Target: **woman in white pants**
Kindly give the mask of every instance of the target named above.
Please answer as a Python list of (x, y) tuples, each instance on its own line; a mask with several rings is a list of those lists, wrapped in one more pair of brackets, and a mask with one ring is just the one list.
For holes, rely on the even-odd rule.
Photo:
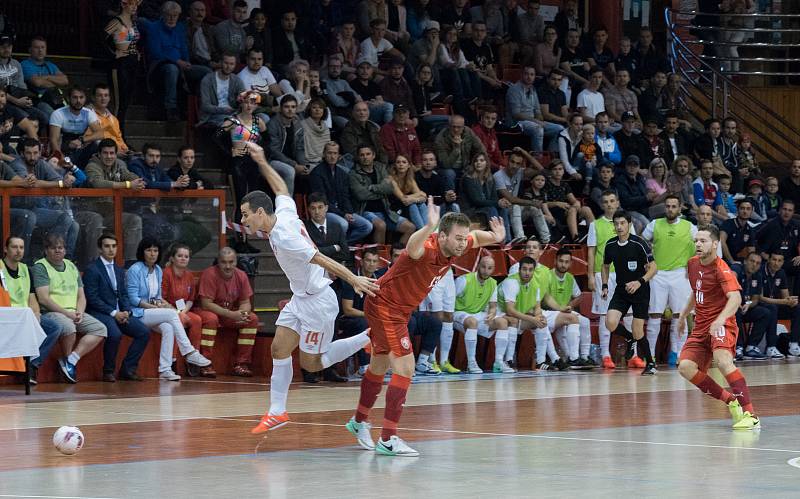
[(160, 245), (154, 238), (145, 237), (140, 243), (137, 249), (137, 262), (127, 271), (127, 283), (128, 293), (133, 309), (133, 316), (137, 318), (149, 328), (156, 328), (162, 335), (159, 364), (159, 378), (178, 382), (181, 378), (172, 369), (174, 342), (177, 341), (179, 350), (188, 363), (201, 367), (209, 366), (211, 362), (197, 351), (190, 343), (176, 309), (162, 299), (162, 281), (163, 273), (161, 267), (157, 264), (161, 251)]

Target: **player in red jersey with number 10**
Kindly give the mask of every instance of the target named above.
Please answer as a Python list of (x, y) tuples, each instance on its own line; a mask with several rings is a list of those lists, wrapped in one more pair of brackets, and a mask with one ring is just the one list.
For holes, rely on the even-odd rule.
[[(680, 354), (679, 373), (706, 394), (726, 403), (733, 419), (733, 428), (739, 430), (751, 430), (760, 428), (760, 421), (755, 415), (746, 381), (734, 364), (734, 360), (738, 331), (735, 315), (741, 303), (741, 288), (735, 275), (724, 261), (717, 257), (717, 248), (719, 244), (719, 229), (713, 225), (698, 230), (695, 236), (696, 256), (688, 260), (687, 267), (687, 277), (693, 290), (685, 309), (680, 315), (679, 334), (683, 336), (686, 326), (686, 319), (693, 309), (696, 313), (694, 327)], [(724, 389), (706, 374), (713, 360), (730, 385), (730, 392)]]
[[(346, 426), (363, 448), (392, 456), (415, 456), (420, 455), (395, 434), (409, 385), (415, 370), (413, 348), (409, 337), (408, 324), (411, 314), (448, 270), (452, 260), (473, 248), (502, 243), (505, 238), (505, 229), (502, 220), (494, 218), (489, 221), (490, 231), (470, 231), (470, 219), (464, 214), (448, 213), (439, 221), (439, 208), (428, 198), (428, 224), (410, 236), (405, 250), (378, 283), (381, 291), (375, 296), (367, 296), (363, 309), (371, 331), (372, 356), (368, 370), (362, 380), (360, 397), (356, 413)], [(376, 446), (373, 442), (367, 417), (381, 390), (385, 372), (391, 367), (392, 375), (387, 391), (382, 434)], [(438, 233), (433, 233), (438, 225)]]

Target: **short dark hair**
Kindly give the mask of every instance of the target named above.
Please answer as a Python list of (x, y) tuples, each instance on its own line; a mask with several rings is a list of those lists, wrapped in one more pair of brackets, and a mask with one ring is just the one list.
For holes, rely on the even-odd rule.
[(601, 117), (605, 117), (611, 119), (606, 111), (601, 111), (595, 115), (595, 120), (597, 120)]
[(143, 145), (141, 150), (142, 154), (146, 156), (148, 151), (150, 150), (154, 150), (160, 152), (162, 151), (162, 148), (157, 144), (152, 142), (148, 142)]
[(564, 246), (560, 247), (556, 254), (556, 258), (557, 258), (563, 255), (568, 255), (572, 256), (570, 249)]
[(65, 241), (64, 236), (59, 233), (51, 232), (47, 234), (44, 240), (44, 249), (54, 248), (58, 244), (64, 245)]
[(458, 226), (469, 228), (471, 226), (471, 222), (468, 216), (462, 213), (451, 212), (444, 215), (441, 219), (439, 225), (439, 231), (445, 235), (449, 234), (453, 227)]
[(664, 202), (665, 202), (668, 200), (672, 199), (677, 200), (680, 205), (681, 201), (680, 197), (674, 194), (669, 194), (665, 197)]
[(378, 249), (374, 247), (370, 247), (372, 248), (367, 248), (363, 250), (361, 255), (362, 259), (369, 254), (372, 254), (377, 256), (380, 257), (380, 255)]
[(361, 149), (367, 148), (375, 154), (375, 150), (373, 146), (369, 144), (363, 143), (359, 144), (356, 148), (356, 152), (357, 156), (359, 154)]
[(613, 221), (615, 221), (620, 218), (621, 218), (625, 219), (628, 223), (632, 223), (632, 218), (630, 213), (628, 211), (622, 210), (617, 210), (614, 214), (612, 218)]
[(140, 242), (137, 248), (136, 253), (136, 260), (140, 262), (144, 262), (144, 253), (146, 249), (154, 247), (158, 249), (159, 259), (161, 258), (162, 254), (162, 248), (160, 242), (156, 238), (149, 236), (145, 236)]
[(561, 69), (555, 68), (549, 73), (548, 77), (554, 75), (560, 76), (562, 77), (566, 76), (564, 72)]
[(387, 24), (387, 21), (381, 18), (374, 18), (376, 19), (372, 19), (369, 23), (369, 27), (372, 28), (378, 27), (378, 26)]
[(98, 147), (98, 151), (102, 151), (105, 148), (107, 148), (112, 147), (116, 153), (118, 149), (117, 143), (112, 139), (110, 138), (105, 138), (100, 141)]
[(710, 118), (704, 121), (704, 127), (707, 131), (710, 127), (713, 123), (716, 123), (721, 124), (720, 120), (716, 118)]
[(605, 197), (612, 195), (618, 198), (618, 194), (617, 191), (610, 189), (606, 189), (608, 190), (604, 190), (601, 194), (601, 200), (604, 196)]
[(258, 190), (250, 192), (243, 197), (240, 202), (240, 205), (248, 204), (252, 211), (257, 211), (260, 207), (264, 210), (266, 214), (270, 215), (274, 213), (274, 209), (272, 200), (265, 192)]
[(180, 158), (185, 151), (190, 150), (194, 151), (194, 147), (190, 146), (192, 145), (185, 144), (181, 146), (180, 146), (178, 150), (177, 151), (177, 157)]
[(750, 197), (746, 197), (740, 199), (736, 201), (736, 205), (738, 209), (741, 205), (741, 204), (746, 203), (750, 204), (752, 209), (755, 204), (754, 200)]
[(520, 268), (524, 265), (526, 264), (536, 266), (537, 262), (532, 258), (527, 256), (525, 256), (519, 260), (519, 264)]
[(47, 42), (46, 38), (42, 35), (40, 34), (36, 34), (38, 35), (34, 35), (31, 39), (31, 44), (35, 41), (41, 41), (47, 43)]
[(28, 137), (24, 139), (23, 140), (21, 144), (23, 150), (26, 148), (37, 147), (41, 147), (41, 145), (40, 140)]
[(294, 101), (293, 102), (297, 103), (297, 98), (293, 96), (295, 95), (289, 94), (285, 94), (279, 98), (279, 105), (282, 106), (286, 103)]
[(114, 234), (110, 232), (108, 232), (101, 234), (98, 238), (96, 243), (98, 248), (102, 248), (102, 244), (103, 240), (107, 239), (111, 239), (116, 242), (117, 242), (117, 238), (116, 238), (115, 234)]
[(781, 208), (786, 204), (791, 204), (794, 209), (795, 206), (795, 201), (789, 198), (784, 198), (781, 203)]
[(698, 227), (698, 231), (707, 231), (709, 234), (712, 240), (719, 241), (720, 234), (720, 230), (717, 226), (713, 224), (703, 226), (702, 229)]
[(99, 82), (100, 83), (96, 83), (93, 87), (93, 95), (98, 89), (102, 89), (109, 90), (110, 92), (110, 88), (107, 83)]
[(313, 192), (307, 196), (307, 205), (310, 205), (314, 203), (322, 203), (326, 205), (329, 205), (327, 198), (324, 193), (318, 192)]
[[(249, 57), (251, 53), (258, 52), (256, 53), (261, 53), (263, 57), (263, 48), (253, 47), (247, 51), (247, 56)], [(252, 12), (251, 14), (251, 18), (252, 18), (254, 14)], [(254, 11), (256, 10), (255, 8)]]
[(4, 248), (8, 248), (10, 244), (13, 239), (18, 239), (24, 242), (24, 238), (21, 236), (16, 235), (12, 234), (6, 238)]
[(67, 96), (72, 96), (70, 95), (74, 92), (78, 92), (84, 94), (85, 97), (86, 93), (86, 92), (84, 88), (78, 85), (74, 85), (68, 88)]
[(243, 7), (247, 8), (248, 6), (247, 2), (244, 0), (237, 0), (233, 3), (232, 7), (234, 8), (238, 8)]
[(676, 119), (680, 119), (680, 117), (677, 111), (673, 110), (669, 110), (664, 114), (665, 120), (668, 119), (674, 118)]
[(603, 69), (598, 66), (593, 66), (592, 68), (591, 66), (589, 73), (590, 75), (594, 75), (596, 73), (601, 72), (599, 73), (604, 73)]

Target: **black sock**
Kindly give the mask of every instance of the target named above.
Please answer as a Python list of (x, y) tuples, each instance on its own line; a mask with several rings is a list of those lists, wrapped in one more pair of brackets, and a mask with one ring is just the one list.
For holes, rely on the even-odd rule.
[(653, 359), (651, 353), (649, 342), (646, 335), (637, 340), (638, 353), (639, 357), (643, 358), (647, 364), (653, 364)]
[(617, 327), (614, 331), (614, 333), (624, 338), (629, 342), (633, 341), (633, 336), (631, 332), (620, 322)]

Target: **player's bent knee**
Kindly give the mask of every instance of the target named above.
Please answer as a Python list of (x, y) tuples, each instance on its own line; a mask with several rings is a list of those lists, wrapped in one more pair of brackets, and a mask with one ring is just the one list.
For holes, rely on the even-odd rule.
[(678, 369), (679, 373), (685, 378), (690, 380), (696, 375), (699, 370), (697, 364), (692, 361), (684, 359), (679, 362)]
[(301, 351), (299, 353), (299, 359), (301, 367), (307, 371), (312, 372), (317, 372), (323, 370), (324, 368), (319, 354), (311, 354)]
[(477, 320), (471, 317), (469, 317), (464, 320), (464, 327), (468, 329), (476, 329), (477, 327)]

